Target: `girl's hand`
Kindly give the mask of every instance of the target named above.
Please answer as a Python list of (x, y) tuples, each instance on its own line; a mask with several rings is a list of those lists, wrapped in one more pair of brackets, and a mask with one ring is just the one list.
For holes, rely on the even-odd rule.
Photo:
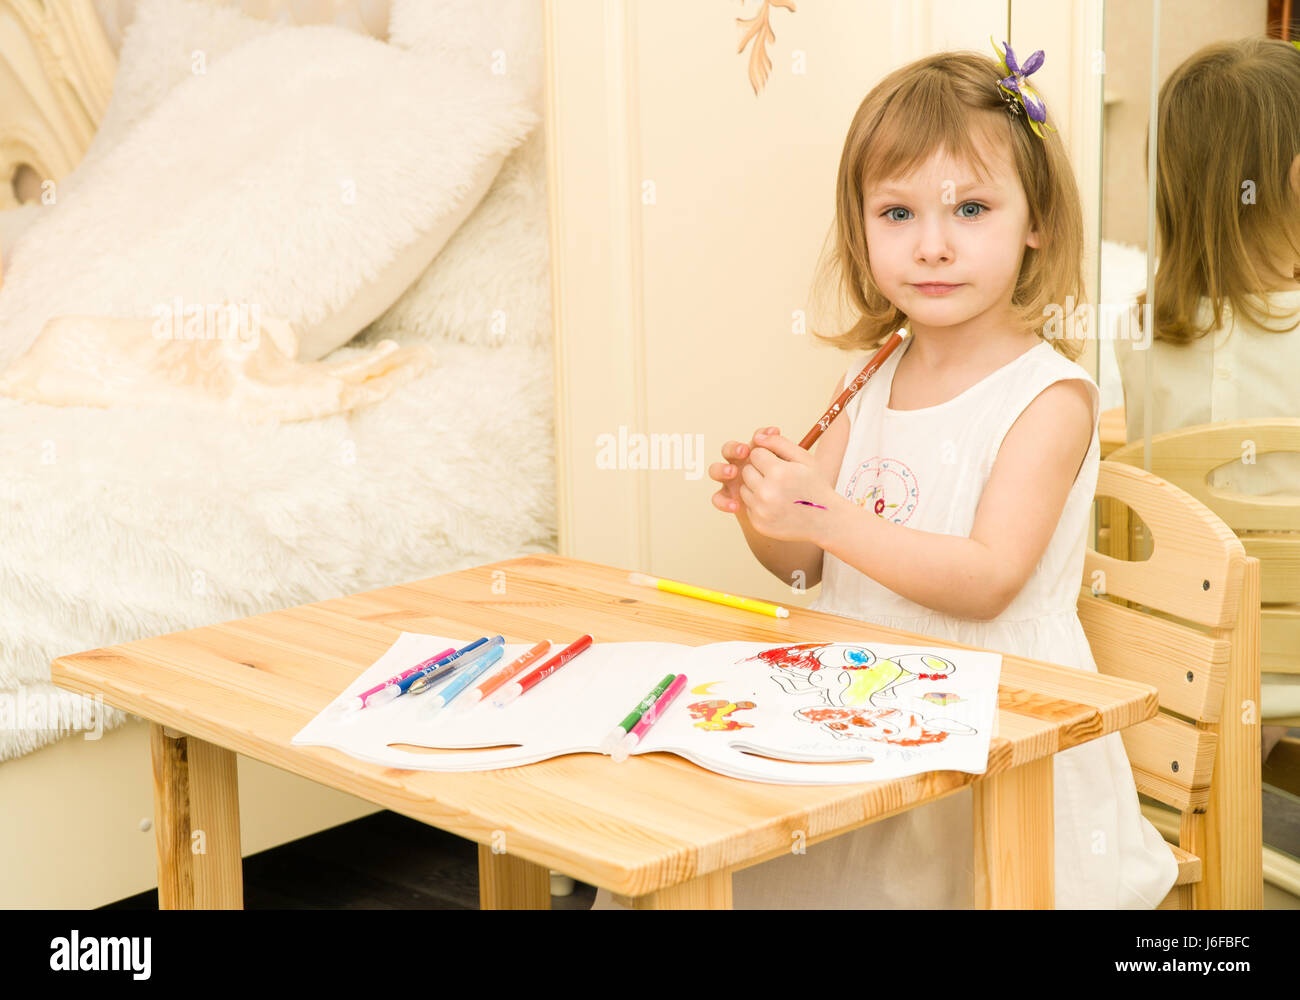
[(842, 499), (820, 474), (810, 453), (782, 436), (775, 434), (756, 439), (749, 462), (742, 471), (743, 484), (739, 491), (752, 525), (762, 534), (778, 540), (816, 541), (828, 519), (830, 510)]
[(747, 445), (734, 441), (727, 441), (722, 448), (722, 454), (727, 463), (713, 463), (709, 468), (710, 478), (724, 485), (712, 497), (712, 504), (719, 510), (730, 513), (739, 513), (741, 504), (740, 490), (742, 485), (741, 473), (747, 465), (754, 445), (763, 435), (780, 433), (776, 427), (760, 428), (755, 432), (751, 444)]

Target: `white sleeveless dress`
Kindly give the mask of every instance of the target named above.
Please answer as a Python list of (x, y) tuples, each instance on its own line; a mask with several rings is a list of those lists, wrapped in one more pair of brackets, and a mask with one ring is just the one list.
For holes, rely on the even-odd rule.
[[(1004, 436), (1030, 402), (1055, 381), (1078, 379), (1088, 384), (1095, 413), (1092, 440), (1057, 527), (1033, 575), (1001, 616), (989, 622), (956, 618), (904, 599), (827, 552), (820, 593), (809, 607), (930, 636), (1095, 672), (1096, 666), (1076, 611), (1099, 459), (1099, 391), (1086, 370), (1042, 342), (955, 397), (937, 406), (901, 411), (888, 409), (893, 375), (911, 340), (888, 359), (840, 417), (850, 421), (850, 435), (836, 488), (843, 495), (891, 520), (923, 531), (966, 537)], [(973, 904), (973, 798), (970, 788), (805, 849), (807, 853), (779, 858), (733, 873), (734, 908), (970, 908)], [(1121, 736), (1112, 734), (1055, 755), (1055, 901), (1057, 908), (1155, 908), (1173, 886), (1177, 869), (1169, 848), (1141, 811)], [(873, 352), (859, 352), (846, 372), (851, 380)], [(600, 889), (594, 908), (618, 908), (608, 893)]]

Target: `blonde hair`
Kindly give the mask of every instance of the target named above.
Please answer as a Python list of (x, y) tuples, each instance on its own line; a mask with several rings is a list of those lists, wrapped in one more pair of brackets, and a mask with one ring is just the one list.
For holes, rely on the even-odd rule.
[[(1265, 310), (1254, 296), (1263, 285), (1249, 249), (1271, 261), (1290, 253), (1300, 262), (1296, 240), (1300, 211), (1300, 194), (1289, 185), (1289, 168), (1300, 151), (1300, 54), (1288, 41), (1249, 38), (1207, 45), (1178, 66), (1160, 88), (1158, 102), (1156, 218), (1158, 229), (1159, 265), (1154, 284), (1154, 339), (1183, 345), (1222, 325), (1224, 303), (1270, 332), (1289, 332), (1264, 327)], [(1207, 325), (1196, 326), (1201, 298), (1209, 299)], [(1245, 201), (1248, 181), (1253, 187), (1253, 203)], [(1145, 291), (1137, 299), (1145, 306)]]
[[(945, 52), (920, 59), (889, 74), (869, 92), (856, 111), (844, 143), (836, 185), (836, 218), (814, 277), (813, 311), (832, 325), (849, 327), (835, 336), (812, 331), (817, 338), (849, 351), (877, 347), (908, 318), (880, 290), (872, 277), (866, 239), (863, 191), (878, 180), (896, 177), (920, 165), (941, 149), (972, 166), (987, 180), (988, 166), (972, 137), (1008, 145), (1028, 203), (1031, 228), (1038, 230), (1041, 249), (1026, 247), (1012, 298), (1019, 320), (1045, 340), (1041, 326), (1052, 304), (1064, 313), (1068, 296), (1082, 304), (1084, 292), (1082, 269), (1083, 231), (1081, 202), (1068, 158), (1058, 132), (1046, 132), (1046, 140), (1032, 132), (1024, 115), (1012, 117), (995, 87), (1002, 74), (995, 60), (973, 52)], [(1082, 352), (1082, 341), (1054, 337), (1049, 340), (1059, 352), (1074, 361)]]

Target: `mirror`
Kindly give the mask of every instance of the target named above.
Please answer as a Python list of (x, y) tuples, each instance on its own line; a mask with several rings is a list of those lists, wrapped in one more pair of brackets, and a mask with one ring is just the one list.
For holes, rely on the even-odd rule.
[[(1241, 539), (1246, 555), (1259, 559), (1261, 574), (1260, 653), (1265, 845), (1295, 862), (1300, 856), (1300, 740), (1300, 593), (1293, 565), (1300, 556), (1300, 390), (1293, 375), (1300, 360), (1300, 110), (1300, 6), (1284, 0), (1227, 3), (1199, 0), (1164, 5), (1158, 0), (1107, 0), (1105, 10), (1106, 82), (1104, 100), (1100, 303), (1111, 312), (1099, 331), (1098, 383), (1102, 391), (1102, 457), (1142, 467), (1178, 486), (1208, 507)], [(1140, 531), (1120, 540), (1099, 510), (1098, 544), (1142, 558), (1146, 540)], [(1147, 138), (1154, 87), (1160, 87), (1155, 191), (1149, 183)], [(1155, 255), (1158, 273), (1148, 275), (1148, 255)], [(1136, 314), (1138, 297), (1155, 303)], [(1223, 307), (1214, 310), (1216, 287)]]

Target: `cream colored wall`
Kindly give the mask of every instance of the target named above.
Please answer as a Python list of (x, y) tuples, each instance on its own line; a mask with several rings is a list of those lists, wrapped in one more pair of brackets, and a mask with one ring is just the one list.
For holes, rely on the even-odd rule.
[[(0, 763), (0, 800), (8, 820), (0, 828), (0, 909), (84, 909), (98, 907), (157, 886), (153, 786), (148, 723), (132, 720), (92, 741), (72, 735), (28, 755)], [(240, 851), (246, 856), (378, 811), (373, 804), (247, 757), (238, 756)]]
[[(902, 21), (890, 4), (875, 2), (798, 3), (796, 12), (773, 9), (772, 75), (756, 97), (748, 78), (746, 55), (737, 54), (732, 10), (681, 0), (664, 4), (638, 4), (636, 23), (642, 176), (656, 187), (656, 201), (642, 211), (645, 426), (653, 430), (704, 436), (703, 466), (718, 459), (725, 439), (747, 440), (758, 426), (774, 424), (797, 441), (819, 415), (845, 364), (843, 356), (796, 332), (795, 313), (804, 308), (817, 255), (833, 216), (835, 175), (848, 122), (879, 71), (898, 61), (893, 36)], [(709, 500), (717, 484), (669, 470), (646, 475), (650, 514), (643, 559), (650, 572), (800, 603), (792, 591), (756, 565), (733, 516), (713, 510)], [(804, 73), (795, 73), (798, 52), (804, 53)]]
[[(561, 551), (574, 556), (801, 605), (814, 594), (795, 595), (754, 561), (733, 517), (714, 510), (706, 470), (727, 438), (747, 439), (756, 427), (773, 423), (797, 440), (820, 414), (847, 359), (795, 330), (794, 314), (805, 306), (814, 265), (834, 215), (834, 182), (845, 131), (861, 99), (886, 72), (925, 53), (950, 47), (991, 53), (988, 37), (1006, 38), (1006, 2), (912, 4), (885, 0), (820, 0), (798, 3), (796, 12), (769, 6), (771, 74), (757, 95), (749, 79), (749, 51), (738, 53), (738, 19), (761, 11), (759, 0), (733, 5), (703, 4), (690, 0), (566, 0), (549, 3), (551, 168), (557, 345), (558, 461)], [(1100, 46), (1099, 3), (1018, 4), (1012, 12), (1013, 45), (1049, 53), (1041, 77), (1081, 174), (1086, 206), (1095, 220), (1101, 79), (1088, 69), (1092, 49)], [(602, 433), (617, 437), (621, 425), (630, 433), (703, 437), (696, 480), (684, 469), (599, 469), (596, 442)]]

